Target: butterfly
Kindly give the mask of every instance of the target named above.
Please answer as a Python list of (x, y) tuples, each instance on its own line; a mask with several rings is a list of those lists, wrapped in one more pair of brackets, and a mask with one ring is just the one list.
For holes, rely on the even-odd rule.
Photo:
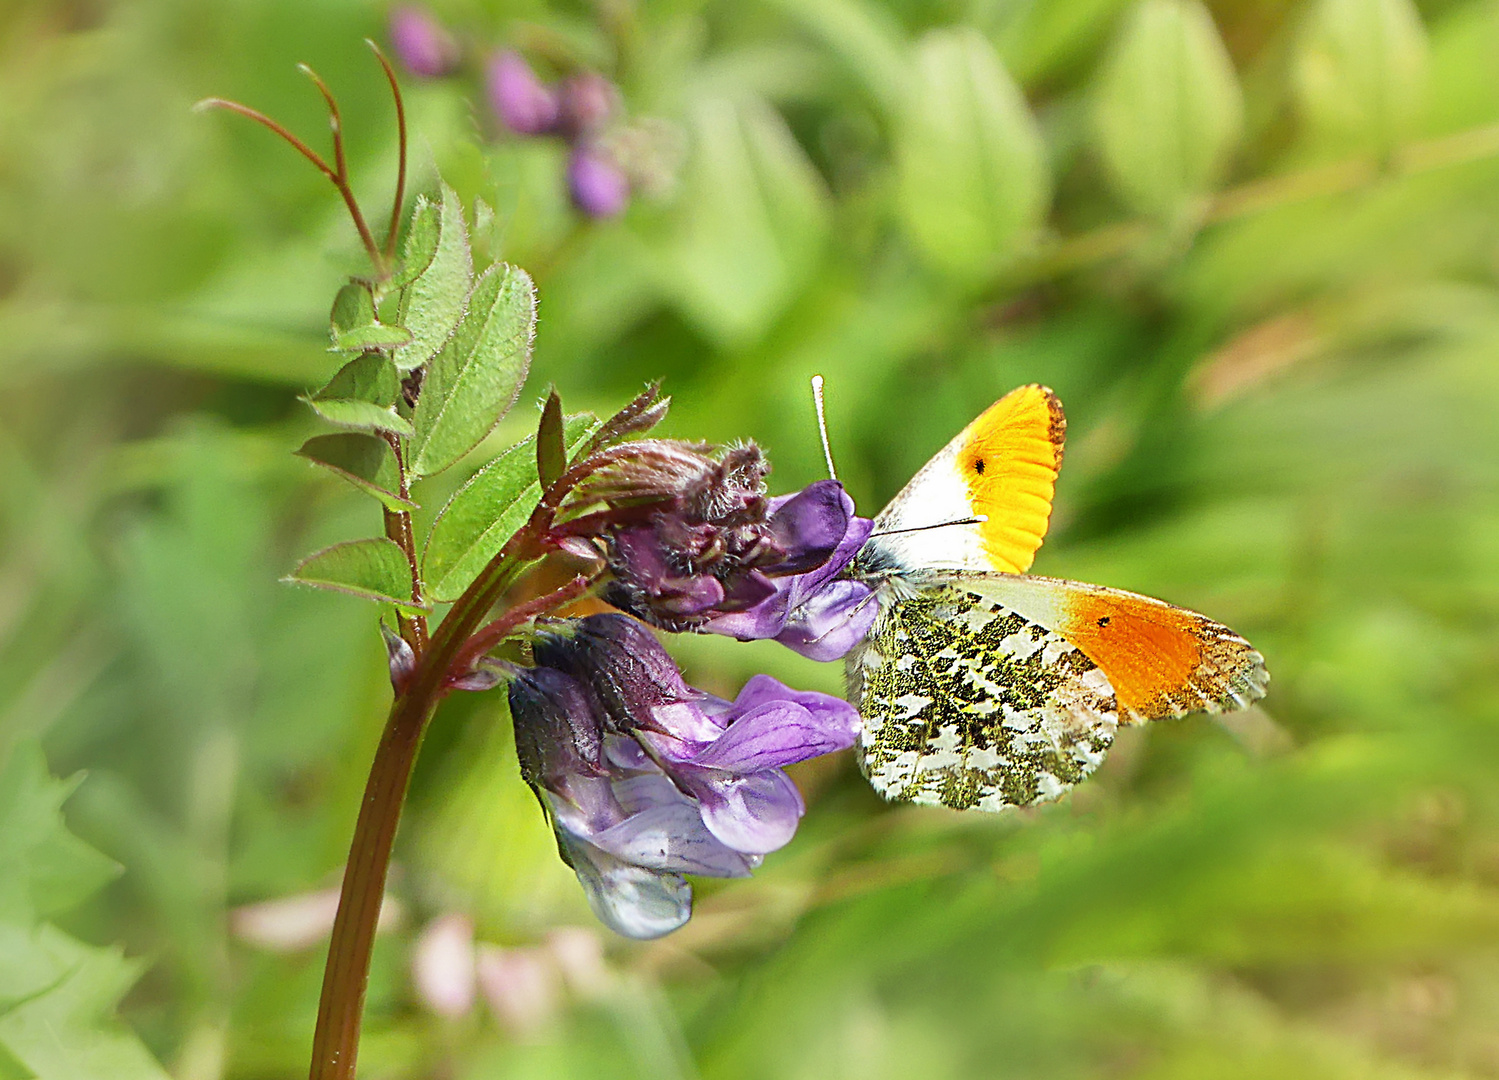
[(1053, 800), (1098, 768), (1121, 725), (1243, 708), (1264, 696), (1269, 679), (1262, 656), (1232, 630), (1202, 615), (1146, 596), (1089, 584), (1025, 574), (1047, 531), (1066, 426), (1061, 403), (1045, 386), (1018, 387), (987, 409), (926, 464), (876, 518), (872, 534), (850, 566), (850, 576), (873, 587), (879, 612), (870, 631), (846, 658), (849, 698), (864, 719), (859, 748), (861, 767), (876, 790), (888, 800), (995, 811)]

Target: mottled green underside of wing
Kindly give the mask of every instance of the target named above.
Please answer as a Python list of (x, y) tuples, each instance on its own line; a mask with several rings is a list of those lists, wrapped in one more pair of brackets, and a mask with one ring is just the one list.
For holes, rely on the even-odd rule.
[(1058, 636), (996, 602), (949, 583), (885, 605), (862, 650), (849, 661), (851, 695), (864, 719), (860, 765), (876, 790), (889, 800), (995, 811), (1054, 799), (1095, 770), (1113, 741), (1117, 723), (1116, 699), (1107, 678), (1086, 656)]

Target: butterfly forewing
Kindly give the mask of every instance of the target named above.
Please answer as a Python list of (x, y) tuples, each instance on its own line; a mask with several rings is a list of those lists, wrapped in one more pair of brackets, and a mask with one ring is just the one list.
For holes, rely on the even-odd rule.
[(994, 811), (1053, 799), (1095, 770), (1112, 742), (1118, 720), (1113, 689), (1100, 667), (1059, 635), (980, 592), (964, 576), (950, 578), (886, 604), (864, 645), (849, 661), (851, 696), (864, 716), (860, 764), (873, 785), (886, 799)]

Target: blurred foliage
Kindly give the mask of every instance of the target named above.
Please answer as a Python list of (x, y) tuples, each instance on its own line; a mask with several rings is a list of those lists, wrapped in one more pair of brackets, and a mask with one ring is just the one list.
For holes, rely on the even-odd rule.
[[(1261, 647), (1275, 680), (1264, 708), (1220, 725), (1200, 717), (1129, 733), (1098, 778), (1055, 807), (996, 818), (883, 807), (844, 758), (799, 771), (810, 806), (801, 834), (751, 881), (705, 885), (693, 923), (654, 945), (607, 940), (602, 965), (579, 965), (557, 928), (595, 925), (521, 782), (495, 694), (447, 703), (426, 742), (398, 851), (390, 927), (377, 948), (362, 1066), (368, 1077), (1499, 1077), (1499, 68), (1496, 0), (858, 0), (450, 0), (432, 7), (472, 53), (466, 74), (407, 86), (421, 188), (441, 169), (465, 202), (494, 206), (475, 243), (536, 277), (541, 313), (530, 401), (553, 379), (570, 409), (612, 409), (657, 375), (674, 396), (673, 435), (762, 441), (785, 491), (821, 474), (806, 379), (825, 374), (841, 474), (868, 513), (989, 401), (1025, 380), (1049, 383), (1067, 404), (1072, 432), (1052, 534), (1035, 570), (1146, 591), (1212, 613)], [(388, 200), (396, 146), (384, 82), (359, 40), (382, 36), (387, 10), (355, 1), (8, 0), (0, 9), (0, 346), (9, 411), (0, 438), (0, 810), (0, 1078), (152, 1074), (107, 1013), (138, 969), (120, 1014), (170, 1072), (185, 1079), (295, 1076), (305, 1069), (321, 972), (320, 895), (336, 883), (388, 693), (379, 636), (364, 604), (277, 585), (295, 554), (372, 532), (372, 504), (290, 452), (320, 428), (297, 399), (339, 369), (325, 348), (328, 305), (363, 254), (328, 184), (262, 129), (188, 108), (210, 93), (245, 100), (316, 140), (327, 121), (292, 64), (309, 61), (341, 95), (355, 185), (372, 208)], [(475, 74), (485, 49), (502, 45), (614, 78), (631, 115), (661, 120), (687, 147), (675, 184), (612, 221), (590, 222), (569, 208), (559, 145), (503, 135)], [(441, 1017), (414, 990), (410, 957), (429, 919), (455, 911), (473, 920), (494, 1006)], [(695, 682), (725, 692), (759, 669), (808, 688), (837, 689), (842, 675), (778, 648), (695, 638), (675, 642)], [(56, 1006), (71, 1044), (118, 1056), (58, 1072), (16, 1041), (14, 1016)], [(112, 883), (54, 819), (64, 788), (42, 775), (37, 739), (54, 776), (88, 773), (64, 807), (70, 830), (125, 868)], [(535, 422), (524, 404), (451, 478), (452, 488)], [(50, 850), (41, 891), (17, 893), (11, 860)], [(529, 1013), (502, 992), (530, 970)]]

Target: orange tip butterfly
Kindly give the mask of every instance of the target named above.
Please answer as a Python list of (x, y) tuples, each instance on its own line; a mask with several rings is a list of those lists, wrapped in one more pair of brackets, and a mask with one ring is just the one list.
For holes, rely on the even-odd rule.
[(877, 791), (889, 800), (996, 811), (1055, 799), (1098, 767), (1122, 724), (1241, 709), (1264, 696), (1268, 679), (1262, 656), (1232, 630), (1204, 616), (1149, 597), (1095, 585), (1025, 574), (1047, 530), (1066, 426), (1060, 402), (1048, 388), (1029, 384), (994, 403), (928, 462), (876, 518), (874, 530), (848, 572), (873, 587), (880, 611), (867, 637), (846, 658), (849, 694), (864, 720), (859, 746), (861, 767)]

